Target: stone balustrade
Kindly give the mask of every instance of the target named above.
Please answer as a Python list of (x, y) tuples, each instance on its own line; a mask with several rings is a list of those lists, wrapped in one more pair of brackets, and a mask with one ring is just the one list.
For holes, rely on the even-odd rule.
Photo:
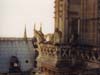
[(91, 62), (98, 62), (99, 64), (100, 60), (100, 51), (98, 50), (94, 50), (94, 48), (91, 48), (91, 49), (87, 47), (83, 47), (85, 48), (83, 49), (80, 47), (73, 47), (64, 45), (58, 46), (49, 44), (51, 45), (49, 45), (45, 44), (47, 45), (44, 44), (40, 45), (40, 52), (41, 54), (39, 55), (47, 57), (50, 59), (54, 59), (65, 60), (70, 60), (68, 61), (75, 59), (81, 61), (79, 60), (83, 60)]

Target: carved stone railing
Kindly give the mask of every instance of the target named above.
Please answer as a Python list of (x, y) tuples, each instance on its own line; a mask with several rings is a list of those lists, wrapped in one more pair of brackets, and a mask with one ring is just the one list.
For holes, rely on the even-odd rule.
[[(49, 73), (49, 71), (57, 73), (56, 75), (66, 75), (71, 73), (72, 74), (76, 74), (76, 75), (80, 74), (81, 75), (81, 74), (81, 70), (83, 72), (83, 70), (81, 69), (91, 69), (89, 66), (89, 65), (94, 64), (92, 65), (100, 66), (99, 63), (100, 65), (100, 53), (99, 48), (89, 47), (82, 46), (84, 47), (79, 46), (65, 45), (61, 45), (45, 44), (40, 44), (39, 47), (40, 48), (39, 51), (39, 58), (38, 63), (42, 64), (38, 67), (42, 68), (42, 71), (43, 69), (45, 73), (46, 69)], [(90, 74), (86, 72), (85, 72), (83, 73), (82, 73), (84, 75), (87, 73), (88, 74)], [(72, 70), (74, 69), (72, 68), (77, 68), (75, 69), (73, 70), (75, 71), (69, 72)], [(95, 68), (92, 68), (92, 70), (93, 69)], [(67, 74), (66, 72), (67, 70)], [(75, 67), (76, 66), (78, 67)], [(91, 74), (91, 71), (90, 73)]]
[(79, 46), (75, 47), (72, 47), (68, 45), (59, 45), (59, 46), (48, 44), (41, 44), (40, 47), (40, 52), (39, 50), (40, 54), (40, 58), (41, 56), (44, 60), (45, 61), (50, 63), (55, 61), (58, 62), (56, 61), (61, 61), (65, 62), (62, 60), (66, 60), (66, 62), (69, 61), (70, 63), (76, 60), (80, 62), (81, 61), (85, 61), (95, 63), (100, 63), (100, 51), (98, 50), (95, 49), (97, 48), (92, 48), (84, 47), (84, 49)]

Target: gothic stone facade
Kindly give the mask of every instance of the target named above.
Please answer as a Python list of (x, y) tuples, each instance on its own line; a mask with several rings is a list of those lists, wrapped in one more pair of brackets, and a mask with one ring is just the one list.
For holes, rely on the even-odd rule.
[(96, 75), (100, 74), (98, 71), (100, 70), (100, 58), (99, 54), (100, 54), (99, 46), (100, 40), (99, 41), (100, 36), (99, 31), (100, 30), (99, 27), (100, 6), (100, 0), (55, 0), (55, 31), (53, 35), (52, 33), (52, 38), (51, 36), (48, 42), (44, 37), (46, 36), (42, 33), (41, 29), (40, 31), (34, 30), (35, 34), (36, 39), (37, 37), (37, 42), (36, 42), (38, 46), (39, 55), (37, 59), (38, 63), (38, 67), (42, 70), (40, 71), (46, 75)]

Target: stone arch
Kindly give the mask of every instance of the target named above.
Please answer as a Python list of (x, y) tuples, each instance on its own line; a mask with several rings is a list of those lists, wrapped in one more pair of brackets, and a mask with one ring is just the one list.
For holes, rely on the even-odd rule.
[(20, 65), (20, 63), (17, 57), (15, 56), (11, 56), (9, 64), (10, 64), (9, 67), (9, 73), (16, 73), (21, 72)]

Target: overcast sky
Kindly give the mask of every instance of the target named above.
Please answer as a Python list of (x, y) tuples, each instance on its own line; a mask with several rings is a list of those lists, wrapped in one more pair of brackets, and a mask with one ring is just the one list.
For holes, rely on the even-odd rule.
[(37, 29), (39, 28), (39, 24), (42, 23), (43, 27), (43, 32), (46, 33), (51, 32), (49, 33), (53, 32), (54, 26), (53, 27), (54, 23), (54, 0), (0, 0), (0, 37), (22, 37), (24, 32), (25, 25), (26, 23), (27, 33), (29, 37), (32, 37), (33, 35), (33, 31), (34, 23), (37, 24)]

